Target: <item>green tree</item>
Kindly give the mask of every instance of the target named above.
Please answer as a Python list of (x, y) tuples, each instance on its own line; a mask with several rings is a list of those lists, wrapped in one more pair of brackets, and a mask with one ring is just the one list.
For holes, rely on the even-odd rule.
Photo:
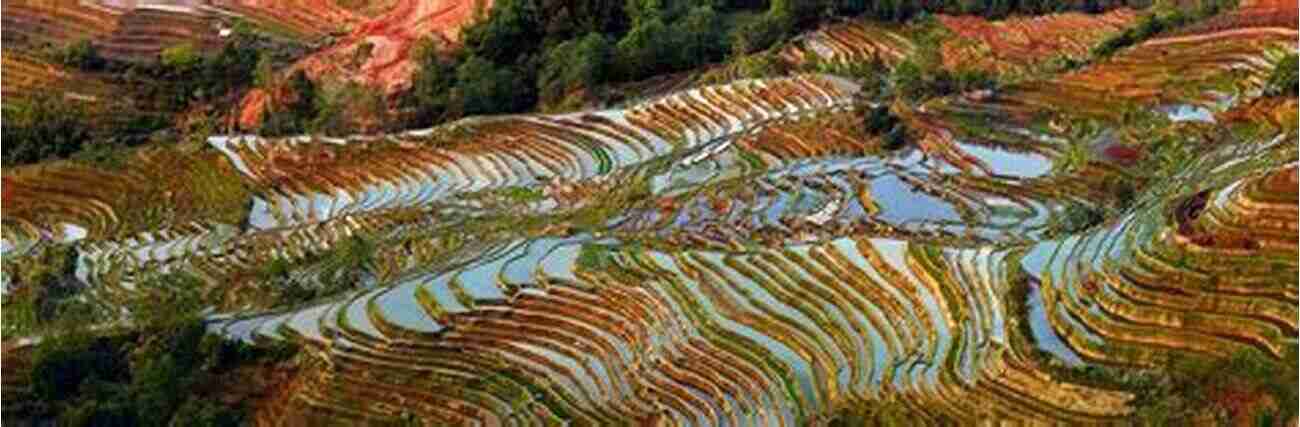
[(672, 2), (670, 0), (627, 0), (624, 4), (624, 11), (630, 20), (633, 27), (646, 24), (651, 21), (662, 21), (668, 18), (665, 14), (666, 3)]
[(386, 101), (381, 94), (368, 87), (355, 82), (346, 82), (339, 84), (321, 86), (314, 100), (316, 114), (307, 130), (330, 135), (344, 135), (356, 133), (368, 133), (381, 130), (386, 121), (389, 109)]
[(605, 81), (609, 73), (613, 55), (609, 40), (598, 33), (590, 33), (581, 38), (567, 41), (549, 50), (546, 55), (543, 67), (538, 77), (539, 89), (543, 102), (551, 102), (562, 99), (570, 91), (581, 88), (589, 88)]
[(276, 105), (268, 114), (261, 127), (260, 133), (264, 135), (275, 136), (298, 134), (306, 132), (321, 114), (321, 106), (318, 102), (319, 95), (315, 84), (307, 78), (305, 73), (301, 70), (296, 70), (285, 83), (287, 87), (287, 101), (285, 105)]
[(573, 0), (561, 2), (559, 6), (563, 9), (558, 13), (547, 13), (552, 24), (547, 26), (549, 30), (555, 27), (572, 35), (589, 33), (614, 34), (625, 32), (629, 25), (629, 20), (624, 10), (625, 4), (617, 1), (601, 0)]
[(160, 61), (163, 66), (180, 71), (187, 71), (197, 66), (203, 58), (191, 43), (186, 42), (181, 44), (164, 49), (160, 54)]
[(924, 69), (919, 65), (912, 58), (908, 58), (896, 65), (890, 76), (890, 82), (896, 94), (909, 98), (914, 98), (919, 97), (924, 90), (926, 75)]
[(843, 16), (853, 16), (865, 13), (872, 2), (865, 0), (841, 0), (834, 2), (835, 14)]
[(56, 60), (62, 64), (82, 70), (89, 71), (94, 71), (101, 70), (106, 65), (106, 61), (98, 52), (97, 48), (88, 40), (81, 40), (67, 46), (56, 54)]
[(888, 104), (870, 108), (864, 116), (864, 129), (869, 134), (880, 134), (890, 130), (897, 126), (900, 121), (889, 110)]
[(732, 33), (732, 52), (736, 55), (744, 55), (763, 50), (777, 43), (793, 30), (793, 21), (789, 15), (782, 13), (767, 13), (760, 18), (749, 22), (742, 25)]
[(169, 426), (178, 427), (184, 426), (221, 427), (235, 427), (246, 424), (244, 414), (236, 409), (215, 403), (208, 399), (199, 399), (191, 398), (178, 408), (172, 416)]
[(65, 400), (75, 396), (83, 384), (95, 381), (119, 381), (124, 379), (127, 372), (127, 363), (120, 353), (115, 350), (111, 342), (74, 329), (66, 333), (52, 335), (36, 347), (32, 360), (32, 390), (37, 398), (47, 401)]
[(634, 80), (646, 77), (662, 70), (670, 69), (676, 57), (671, 41), (674, 37), (665, 24), (660, 19), (648, 19), (638, 24), (617, 43), (616, 49), (618, 62), (622, 77), (626, 80)]
[(439, 39), (425, 38), (416, 49), (415, 57), (420, 67), (412, 79), (412, 88), (404, 97), (403, 102), (414, 109), (414, 116), (411, 124), (415, 126), (429, 126), (452, 116), (453, 102), (452, 94), (456, 84), (456, 71), (458, 64), (456, 58), (445, 53)]
[(236, 88), (245, 86), (254, 81), (254, 73), (262, 55), (261, 40), (253, 34), (237, 33), (222, 48), (217, 54), (205, 60), (202, 66), (202, 71), (195, 80), (194, 84), (203, 90), (191, 92), (197, 94), (200, 99), (225, 95)]
[(286, 106), (286, 110), (292, 114), (298, 120), (304, 122), (318, 115), (318, 109), (315, 101), (318, 97), (315, 83), (308, 79), (304, 71), (300, 70), (296, 70), (290, 77), (288, 83), (288, 88), (293, 97), (291, 102)]
[(904, 126), (900, 125), (895, 125), (891, 130), (882, 137), (882, 148), (886, 150), (896, 150), (902, 148), (906, 143), (906, 130)]
[(4, 149), (0, 151), (3, 157), (3, 164), (7, 166), (32, 163), (55, 158), (65, 158), (81, 150), (93, 137), (89, 109), (78, 101), (66, 100), (53, 93), (39, 93), (28, 99), (19, 99), (4, 107), (4, 125), (0, 130), (3, 135)]
[(261, 55), (256, 64), (254, 74), (254, 85), (261, 87), (268, 87), (275, 83), (276, 76), (275, 76), (273, 60), (270, 55)]
[(776, 16), (781, 16), (785, 19), (789, 19), (792, 26), (803, 26), (807, 24), (812, 23), (821, 18), (827, 13), (833, 11), (832, 4), (835, 2), (828, 0), (772, 0), (770, 6), (769, 15)]
[(536, 0), (504, 0), (494, 5), (488, 20), (465, 29), (465, 45), (469, 55), (483, 58), (499, 64), (510, 64), (517, 63), (530, 55), (536, 54), (540, 49), (544, 37), (540, 6)]
[(678, 65), (682, 68), (689, 68), (696, 67), (719, 60), (725, 55), (727, 48), (720, 18), (713, 8), (709, 6), (699, 6), (691, 9), (683, 18), (676, 21), (672, 26), (672, 33), (676, 35), (678, 39), (675, 49), (679, 56)]
[(526, 84), (524, 78), (509, 67), (500, 66), (486, 59), (479, 57), (471, 57), (457, 69), (458, 96), (462, 110), (466, 115), (525, 111), (533, 104), (531, 86)]
[(145, 360), (133, 375), (131, 387), (135, 392), (136, 405), (141, 424), (158, 426), (166, 425), (171, 415), (185, 398), (174, 391), (188, 388), (191, 378), (175, 360), (174, 355), (163, 353), (158, 358)]

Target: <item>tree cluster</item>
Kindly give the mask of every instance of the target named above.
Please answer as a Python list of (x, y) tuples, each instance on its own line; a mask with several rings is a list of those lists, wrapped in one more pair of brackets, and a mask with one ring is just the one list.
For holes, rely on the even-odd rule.
[(496, 3), (487, 19), (464, 30), (464, 48), (451, 51), (430, 41), (417, 53), (421, 67), (405, 100), (408, 107), (415, 111), (414, 125), (422, 126), (467, 115), (524, 112), (538, 105), (572, 109), (602, 84), (637, 80), (698, 67), (725, 59), (743, 15), (769, 6), (763, 2), (728, 2), (704, 0), (650, 0), (553, 2), (540, 0), (507, 0)]
[[(185, 297), (186, 293), (173, 293), (154, 299), (127, 304), (132, 312), (131, 326), (89, 330), (82, 325), (70, 326), (49, 334), (32, 350), (30, 377), (32, 403), (15, 409), (18, 418), (33, 420), (39, 425), (52, 421), (67, 426), (137, 425), (146, 426), (190, 425), (197, 426), (234, 426), (247, 424), (247, 408), (239, 404), (224, 403), (205, 392), (218, 383), (231, 380), (235, 368), (252, 364), (275, 363), (294, 357), (296, 350), (285, 346), (257, 348), (209, 334), (198, 312), (201, 307), (197, 298)], [(194, 289), (197, 279), (183, 275), (162, 275), (140, 285), (153, 289)]]
[(888, 105), (882, 105), (868, 108), (864, 114), (863, 125), (867, 134), (879, 136), (881, 140), (881, 148), (887, 150), (895, 150), (903, 147), (906, 143), (906, 127), (897, 116), (890, 111)]

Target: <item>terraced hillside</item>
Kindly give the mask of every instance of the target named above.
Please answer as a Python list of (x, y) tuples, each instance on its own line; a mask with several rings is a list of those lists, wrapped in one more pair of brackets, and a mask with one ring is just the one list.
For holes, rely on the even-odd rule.
[[(107, 59), (140, 63), (156, 60), (164, 50), (179, 46), (189, 46), (200, 52), (219, 51), (237, 25), (248, 24), (276, 38), (311, 44), (321, 43), (357, 30), (346, 42), (327, 51), (353, 48), (360, 43), (381, 44), (375, 52), (374, 64), (366, 69), (388, 68), (405, 59), (414, 41), (437, 30), (454, 39), (458, 28), (478, 10), (468, 4), (453, 3), (436, 10), (423, 10), (434, 6), (417, 3), (360, 2), (369, 6), (352, 10), (335, 1), (284, 1), (270, 2), (226, 0), (175, 2), (137, 1), (17, 1), (5, 7), (3, 37), (7, 49), (14, 51), (38, 51), (64, 48), (84, 41), (93, 45), (97, 53)], [(312, 76), (328, 73), (339, 74), (341, 70), (324, 70), (325, 62), (317, 61)], [(22, 73), (25, 69), (12, 67), (7, 59), (4, 71)], [(399, 66), (402, 79), (411, 72), (409, 64)], [(374, 17), (375, 9), (384, 11), (385, 16)], [(373, 78), (368, 83), (385, 87)]]
[(90, 102), (98, 101), (111, 93), (109, 85), (94, 78), (64, 67), (21, 52), (6, 50), (0, 58), (4, 61), (2, 66), (6, 75), (0, 94), (6, 98), (6, 102), (28, 98), (34, 94), (44, 91), (59, 91), (63, 96)]
[(950, 30), (959, 36), (941, 46), (946, 67), (964, 66), (995, 72), (1006, 72), (1012, 68), (1042, 63), (1054, 57), (1079, 58), (1085, 56), (1092, 47), (1105, 38), (1133, 24), (1138, 15), (1134, 10), (1124, 8), (1097, 15), (1078, 13), (1067, 13), (1044, 16), (1007, 19), (999, 22), (990, 22), (979, 18), (955, 16), (939, 16), (940, 21)]
[(92, 41), (107, 57), (125, 59), (152, 59), (165, 48), (184, 43), (191, 43), (200, 48), (212, 48), (219, 47), (221, 25), (214, 14), (202, 8), (202, 4), (184, 5), (128, 2), (124, 5), (113, 2), (36, 1), (20, 2), (6, 5), (4, 16), (4, 41), (11, 46), (63, 45), (84, 40)]
[[(860, 425), (1100, 424), (1293, 425), (1300, 290), (1297, 97), (1272, 91), (1283, 58), (1300, 50), (1295, 22), (1259, 20), (1260, 8), (1294, 14), (1295, 4), (1254, 3), (1143, 39), (1108, 55), (1095, 55), (1095, 46), (1149, 19), (1151, 11), (1122, 10), (989, 20), (954, 16), (904, 25), (851, 21), (827, 25), (753, 56), (779, 65), (747, 78), (737, 65), (721, 64), (660, 95), (572, 113), (474, 116), (427, 129), (347, 137), (226, 135), (133, 151), (113, 168), (69, 160), (4, 170), (0, 228), (5, 296), (24, 295), (49, 259), (64, 254), (76, 298), (99, 328), (144, 321), (158, 302), (193, 304), (207, 333), (264, 348), (291, 345), (303, 350), (290, 379), (262, 382), (251, 422), (261, 425), (342, 424), (499, 425)], [(50, 331), (5, 319), (6, 418), (21, 416), (40, 389), (21, 380), (32, 368), (23, 355)], [(382, 52), (410, 36), (377, 30), (460, 12), (397, 1), (401, 13), (380, 14), (338, 46), (385, 37), (361, 72), (373, 77), (402, 59)], [(906, 77), (896, 70), (918, 64), (1004, 76), (1006, 82), (914, 98), (898, 95)], [(333, 67), (330, 47), (305, 61)], [(1081, 62), (1072, 68), (1051, 65), (1060, 55)]]

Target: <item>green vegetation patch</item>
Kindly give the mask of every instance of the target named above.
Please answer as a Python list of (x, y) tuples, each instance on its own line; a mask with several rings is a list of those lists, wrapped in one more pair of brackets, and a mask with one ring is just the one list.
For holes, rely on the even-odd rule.
[(1300, 59), (1296, 53), (1291, 53), (1282, 57), (1275, 63), (1273, 72), (1270, 75), (1264, 87), (1263, 92), (1264, 96), (1279, 97), (1283, 97), (1296, 96), (1300, 89), (1300, 81), (1298, 81), (1298, 73), (1300, 73)]
[(35, 253), (24, 256), (6, 256), (4, 262), (4, 273), (10, 280), (13, 291), (3, 296), (3, 308), (0, 312), (3, 317), (3, 334), (7, 336), (22, 336), (50, 328), (57, 322), (72, 296), (76, 295), (80, 287), (73, 277), (77, 254), (72, 245), (41, 245), (34, 249)]
[[(269, 387), (265, 378), (255, 378), (256, 374), (238, 371), (242, 367), (265, 367), (281, 364), (293, 358), (298, 350), (288, 346), (257, 348), (208, 334), (203, 323), (191, 313), (171, 311), (172, 315), (144, 319), (131, 329), (91, 332), (84, 328), (70, 328), (67, 332), (47, 337), (32, 350), (30, 378), (35, 405), (21, 406), (16, 416), (41, 422), (50, 421), (69, 426), (124, 425), (158, 426), (177, 425), (204, 426), (238, 426), (251, 422), (247, 400), (258, 393), (265, 393)], [(218, 385), (231, 395), (218, 400), (207, 391)]]
[(371, 238), (357, 235), (336, 242), (332, 248), (321, 253), (292, 261), (281, 258), (275, 258), (266, 262), (261, 271), (256, 272), (256, 278), (261, 281), (260, 288), (271, 295), (272, 301), (258, 303), (270, 307), (296, 307), (327, 297), (339, 295), (359, 287), (366, 276), (374, 271), (379, 244)]

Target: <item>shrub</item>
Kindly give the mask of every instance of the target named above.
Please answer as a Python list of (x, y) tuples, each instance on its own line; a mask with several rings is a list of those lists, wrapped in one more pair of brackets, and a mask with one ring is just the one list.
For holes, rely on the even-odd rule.
[(763, 50), (777, 43), (793, 30), (793, 22), (789, 15), (768, 13), (760, 18), (743, 25), (732, 33), (732, 52), (736, 55), (743, 55)]
[(82, 70), (89, 71), (96, 71), (101, 69), (106, 65), (106, 61), (103, 57), (99, 55), (97, 48), (88, 40), (81, 40), (67, 46), (55, 54), (56, 61), (68, 66)]
[(220, 380), (238, 365), (285, 361), (296, 354), (296, 349), (284, 347), (256, 348), (207, 334), (204, 322), (191, 313), (174, 317), (137, 319), (130, 330), (104, 330), (93, 334), (83, 329), (70, 328), (63, 333), (50, 334), (34, 348), (30, 376), (33, 391), (44, 404), (34, 409), (39, 412), (20, 416), (36, 421), (35, 425), (49, 424), (50, 418), (57, 419), (59, 425), (81, 426), (118, 425), (136, 425), (155, 426), (178, 425), (224, 426), (239, 425), (246, 418), (243, 406), (226, 406), (206, 396), (207, 384)]
[(511, 113), (525, 111), (534, 104), (532, 86), (525, 83), (524, 77), (510, 67), (498, 65), (482, 57), (472, 57), (457, 68), (457, 78), (460, 104), (465, 114), (478, 114)]
[(1281, 58), (1276, 63), (1273, 71), (1264, 86), (1263, 93), (1266, 96), (1276, 97), (1285, 96), (1295, 96), (1300, 89), (1300, 83), (1297, 78), (1298, 69), (1300, 65), (1297, 54), (1292, 53)]
[(543, 102), (550, 102), (561, 99), (570, 91), (582, 88), (589, 88), (606, 80), (612, 61), (612, 48), (608, 39), (598, 33), (590, 33), (583, 37), (567, 41), (558, 45), (547, 52), (543, 67), (538, 77), (539, 89)]
[(625, 80), (636, 80), (654, 75), (658, 71), (672, 69), (677, 59), (677, 52), (673, 51), (671, 41), (674, 37), (667, 26), (661, 20), (656, 18), (639, 23), (618, 42), (616, 47), (618, 64), (621, 76)]
[(73, 276), (73, 270), (76, 264), (77, 254), (72, 245), (42, 245), (37, 248), (35, 253), (16, 261), (8, 260), (13, 269), (7, 272), (16, 291), (4, 295), (4, 309), (0, 312), (3, 316), (2, 333), (14, 335), (29, 333), (36, 329), (48, 326), (60, 317), (70, 298), (76, 294), (78, 284)]
[(869, 134), (879, 134), (891, 130), (900, 123), (898, 118), (891, 113), (887, 105), (881, 105), (870, 109), (864, 116), (864, 129)]
[(89, 109), (81, 102), (64, 100), (52, 93), (41, 93), (27, 99), (16, 100), (5, 107), (4, 116), (5, 124), (0, 130), (3, 134), (4, 148), (2, 152), (4, 166), (9, 166), (39, 162), (48, 159), (65, 158), (81, 150), (94, 134)]
[(369, 133), (381, 130), (388, 121), (389, 110), (387, 102), (380, 93), (358, 83), (349, 81), (338, 85), (327, 85), (320, 89), (313, 100), (315, 106), (303, 107), (316, 113), (309, 126), (309, 131), (333, 135), (344, 135), (356, 133)]
[(260, 133), (264, 135), (277, 136), (305, 133), (321, 113), (321, 107), (318, 102), (319, 95), (313, 82), (308, 79), (302, 70), (297, 70), (292, 74), (287, 82), (288, 102), (282, 106), (276, 106), (272, 111), (268, 111), (268, 116), (261, 126)]
[(882, 139), (882, 148), (886, 150), (896, 150), (902, 148), (906, 143), (906, 136), (905, 127), (901, 125), (895, 125)]
[(595, 270), (601, 269), (609, 267), (613, 263), (612, 256), (608, 247), (596, 244), (583, 244), (580, 248), (578, 257), (575, 261), (575, 265), (584, 269)]
[(185, 43), (162, 50), (160, 54), (160, 61), (163, 66), (176, 70), (190, 70), (197, 66), (203, 59), (192, 44), (188, 43)]
[[(355, 235), (350, 238), (339, 241), (330, 249), (307, 258), (293, 261), (278, 258), (271, 261), (260, 271), (256, 272), (256, 278), (265, 282), (271, 287), (275, 300), (272, 305), (282, 307), (290, 307), (313, 301), (319, 298), (338, 294), (356, 288), (373, 270), (377, 248), (375, 243), (359, 235)], [(303, 280), (302, 276), (290, 274), (295, 270), (309, 265), (315, 270), (317, 280)]]
[(673, 49), (679, 56), (676, 67), (680, 69), (685, 69), (699, 66), (721, 60), (728, 50), (721, 19), (712, 7), (706, 5), (693, 8), (682, 18), (677, 20), (672, 26), (672, 33), (676, 38)]
[(328, 256), (330, 263), (352, 270), (359, 270), (367, 268), (374, 260), (376, 248), (376, 244), (360, 236), (354, 236), (339, 243)]
[(456, 70), (459, 65), (455, 57), (443, 56), (442, 48), (437, 39), (426, 38), (416, 47), (415, 56), (420, 67), (413, 77), (411, 90), (403, 96), (402, 103), (414, 110), (411, 125), (416, 126), (428, 126), (445, 119), (453, 118), (453, 105), (452, 92), (456, 84)]
[(546, 197), (541, 189), (535, 188), (516, 186), (503, 188), (499, 191), (500, 195), (516, 203), (529, 203), (544, 200)]
[(147, 325), (157, 325), (168, 327), (187, 322), (206, 306), (199, 293), (204, 284), (198, 277), (184, 273), (174, 273), (170, 274), (158, 274), (146, 277), (137, 286), (139, 293), (126, 303), (127, 309), (131, 312), (132, 321)]
[(522, 61), (538, 52), (544, 38), (541, 12), (539, 2), (528, 0), (505, 0), (494, 5), (488, 19), (465, 30), (464, 41), (468, 55), (477, 56), (497, 64), (510, 64)]
[[(748, 78), (757, 78), (770, 77), (781, 73), (783, 64), (776, 55), (749, 55), (737, 58), (735, 64), (741, 76)], [(717, 83), (722, 83), (726, 81), (717, 81)]]

